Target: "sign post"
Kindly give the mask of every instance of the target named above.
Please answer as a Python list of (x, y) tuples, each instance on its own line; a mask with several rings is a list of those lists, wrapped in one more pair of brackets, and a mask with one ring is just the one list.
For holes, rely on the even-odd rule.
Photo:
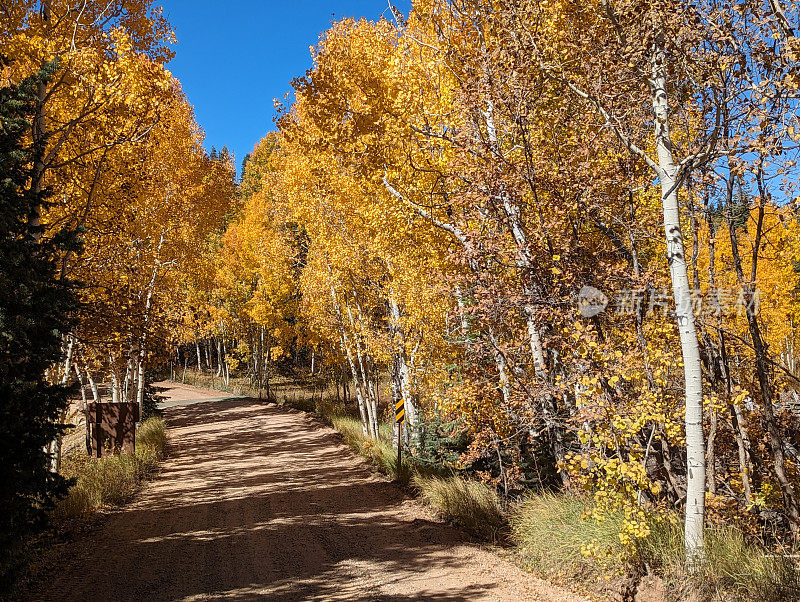
[(402, 426), (405, 418), (404, 401), (402, 398), (396, 403), (395, 410), (395, 418), (397, 426), (398, 434), (397, 464), (397, 468), (398, 476), (401, 468), (402, 448)]

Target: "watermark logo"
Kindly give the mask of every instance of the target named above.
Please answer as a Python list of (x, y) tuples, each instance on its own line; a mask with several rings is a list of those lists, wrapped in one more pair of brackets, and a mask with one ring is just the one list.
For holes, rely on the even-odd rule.
[(581, 315), (587, 318), (596, 316), (601, 313), (607, 308), (609, 301), (608, 297), (601, 291), (596, 288), (589, 286), (583, 286), (578, 293), (578, 308)]
[[(660, 311), (668, 312), (675, 304), (672, 292), (666, 288), (623, 289), (614, 294), (611, 298), (595, 287), (583, 286), (578, 293), (578, 309), (582, 317), (590, 318), (598, 315), (611, 306), (617, 315), (632, 315), (640, 312), (647, 314)], [(698, 290), (688, 290), (681, 300), (680, 307), (683, 311), (689, 304), (694, 314), (729, 315), (733, 313), (740, 315), (750, 309), (757, 315), (760, 303), (760, 290), (755, 290), (751, 296), (742, 291), (719, 289), (713, 289), (706, 292)]]

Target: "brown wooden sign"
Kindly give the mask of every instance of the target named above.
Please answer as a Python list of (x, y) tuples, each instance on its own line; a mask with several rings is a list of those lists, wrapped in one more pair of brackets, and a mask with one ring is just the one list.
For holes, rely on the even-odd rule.
[(91, 455), (97, 457), (117, 451), (133, 452), (135, 448), (135, 426), (139, 419), (139, 409), (137, 403), (89, 403), (87, 409), (89, 423), (90, 427)]

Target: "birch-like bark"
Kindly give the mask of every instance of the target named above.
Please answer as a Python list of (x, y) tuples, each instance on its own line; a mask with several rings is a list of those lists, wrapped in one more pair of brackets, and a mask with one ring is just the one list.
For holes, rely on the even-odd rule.
[(229, 387), (230, 381), (230, 372), (226, 340), (223, 337), (222, 342), (222, 350), (224, 358), (224, 375), (225, 385)]
[[(547, 372), (543, 347), (536, 319), (536, 307), (534, 301), (537, 297), (535, 287), (529, 277), (534, 265), (534, 259), (530, 249), (526, 231), (521, 219), (520, 207), (501, 185), (501, 191), (497, 198), (501, 203), (507, 227), (515, 244), (516, 250), (516, 263), (522, 283), (524, 299), (524, 310), (530, 353), (536, 381), (542, 385), (546, 384)], [(550, 436), (553, 453), (558, 462), (562, 464), (564, 457), (564, 428), (559, 422), (557, 402), (553, 396), (546, 392), (541, 397), (541, 410)], [(493, 152), (498, 158), (502, 156), (494, 113), (494, 105), (489, 97), (485, 98), (487, 108), (484, 114), (489, 142)], [(493, 341), (495, 361), (507, 370), (506, 361), (497, 344)], [(504, 399), (510, 394), (510, 382), (503, 382), (503, 371), (501, 371), (501, 387), (505, 388)], [(568, 476), (565, 470), (560, 470), (560, 475), (564, 485), (568, 485)]]
[(345, 299), (345, 305), (352, 330), (354, 334), (355, 350), (356, 359), (358, 360), (359, 376), (359, 381), (356, 386), (361, 389), (367, 411), (369, 434), (373, 439), (378, 439), (377, 424), (377, 418), (375, 414), (374, 400), (369, 382), (369, 377), (364, 365), (364, 354), (351, 309), (349, 304)]
[[(264, 382), (266, 398), (269, 402), (271, 394), (270, 385), (270, 381), (272, 361), (272, 357), (271, 352), (272, 346), (271, 342), (268, 337), (267, 341), (266, 354), (266, 359), (264, 369)], [(267, 336), (272, 336), (268, 334)]]
[(137, 399), (140, 420), (144, 419), (145, 365), (147, 356), (146, 349), (147, 348), (150, 313), (155, 285), (161, 264), (161, 251), (165, 238), (164, 232), (162, 230), (156, 252), (152, 274), (147, 286), (143, 320), (142, 332), (139, 343), (139, 348), (137, 358)]
[(102, 400), (99, 391), (99, 389), (90, 371), (86, 368), (85, 370), (92, 394), (94, 403), (101, 403)]
[(653, 46), (651, 91), (653, 111), (655, 119), (655, 138), (662, 202), (664, 227), (669, 265), (684, 367), (685, 387), (685, 419), (687, 466), (686, 513), (684, 527), (687, 565), (693, 569), (703, 557), (703, 535), (706, 481), (705, 450), (702, 420), (703, 412), (702, 370), (683, 239), (680, 222), (678, 191), (678, 167), (673, 159), (669, 120), (669, 107), (666, 83), (665, 53), (662, 46), (657, 43)]
[(72, 335), (68, 335), (68, 342), (64, 364), (64, 370), (62, 374), (61, 381), (61, 385), (66, 385), (68, 381), (71, 368), (72, 361), (75, 343), (75, 337)]
[[(48, 444), (48, 450), (50, 457), (50, 467), (52, 471), (56, 472), (60, 469), (62, 441), (62, 435), (60, 434)], [(73, 335), (68, 335), (68, 340), (64, 363), (64, 369), (59, 383), (64, 387), (68, 383), (75, 344), (75, 339)], [(65, 423), (69, 406), (69, 405), (61, 412), (60, 421), (61, 424)]]
[(508, 364), (505, 357), (499, 345), (499, 340), (494, 329), (489, 328), (489, 339), (492, 346), (492, 352), (499, 375), (499, 388), (501, 395), (504, 409), (510, 413), (511, 381), (510, 381)]
[(129, 396), (128, 394), (131, 381), (133, 368), (133, 359), (137, 353), (132, 344), (128, 353), (128, 357), (126, 363), (126, 369), (124, 378), (122, 381), (120, 390), (122, 403), (127, 403)]
[(467, 317), (463, 294), (460, 286), (457, 284), (454, 291), (458, 310), (461, 334), (465, 342), (469, 344), (469, 322)]
[(370, 436), (370, 421), (363, 393), (359, 383), (359, 378), (355, 360), (353, 356), (354, 354), (347, 336), (342, 327), (341, 338), (341, 344), (345, 352), (351, 372), (355, 387), (356, 397), (362, 425), (362, 433), (366, 436)]
[(511, 201), (507, 194), (503, 194), (502, 199), (504, 210), (509, 223), (509, 227), (517, 249), (517, 264), (520, 271), (520, 276), (523, 280), (523, 293), (525, 298), (524, 311), (526, 318), (526, 328), (529, 340), (529, 345), (534, 367), (535, 378), (540, 382), (544, 382), (546, 375), (546, 367), (543, 347), (535, 318), (536, 309), (533, 301), (536, 297), (536, 292), (533, 285), (528, 281), (526, 272), (533, 268), (533, 258), (528, 247), (527, 235), (521, 223), (519, 207)]
[[(363, 384), (369, 404), (371, 408), (371, 426), (374, 438), (378, 440), (380, 435), (379, 426), (378, 395), (377, 386), (378, 388), (377, 378), (375, 378), (375, 365), (372, 357), (365, 345), (361, 348), (362, 336), (359, 331), (356, 342), (359, 347), (359, 358), (363, 357), (362, 368), (361, 367)], [(353, 300), (358, 313), (358, 321), (361, 325), (365, 324), (362, 309), (357, 298), (353, 294)]]
[(120, 399), (120, 386), (118, 377), (115, 369), (111, 374), (111, 383), (112, 403), (119, 403)]
[(407, 351), (405, 333), (400, 324), (401, 312), (392, 291), (389, 298), (390, 313), (395, 339), (395, 348), (392, 359), (393, 399), (394, 404), (403, 399), (406, 417), (406, 428), (409, 438), (409, 442), (412, 449), (416, 448), (419, 442), (418, 423), (418, 410), (415, 398), (412, 391), (412, 380)]
[(362, 429), (362, 434), (366, 436), (370, 434), (369, 429), (369, 419), (362, 390), (359, 385), (359, 378), (357, 369), (349, 339), (347, 336), (341, 306), (338, 302), (334, 286), (331, 283), (330, 290), (334, 309), (337, 315), (340, 331), (340, 341), (342, 348), (346, 355), (354, 382), (356, 390), (357, 403), (361, 419)]
[[(535, 318), (535, 306), (533, 302), (535, 295), (534, 288), (527, 278), (527, 271), (533, 268), (534, 262), (530, 251), (526, 232), (521, 221), (519, 206), (513, 202), (508, 193), (503, 190), (499, 195), (507, 221), (509, 230), (515, 243), (517, 251), (517, 264), (523, 284), (523, 292), (525, 297), (524, 310), (531, 354), (536, 378), (541, 382), (545, 379), (546, 367), (543, 347)], [(486, 98), (487, 109), (484, 113), (489, 141), (494, 153), (500, 157), (500, 148), (494, 114), (494, 106), (491, 100)]]
[(82, 371), (76, 362), (74, 365), (74, 371), (79, 382), (82, 405), (82, 411), (84, 416), (85, 426), (85, 442), (87, 453), (90, 453), (91, 449), (90, 444), (90, 423), (88, 409), (88, 401), (86, 393), (85, 384)]

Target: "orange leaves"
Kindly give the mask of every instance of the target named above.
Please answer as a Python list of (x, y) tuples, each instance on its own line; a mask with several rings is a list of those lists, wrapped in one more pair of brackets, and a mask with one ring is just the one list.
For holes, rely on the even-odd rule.
[(42, 217), (53, 232), (64, 226), (82, 229), (85, 251), (81, 254), (67, 253), (63, 259), (64, 272), (84, 285), (82, 292), (84, 303), (76, 333), (81, 344), (83, 361), (127, 361), (135, 351), (155, 341), (168, 342), (170, 321), (180, 321), (181, 292), (186, 281), (203, 279), (210, 235), (218, 226), (233, 193), (233, 166), (210, 160), (201, 146), (200, 130), (178, 83), (164, 67), (173, 37), (167, 22), (149, 0), (84, 4), (81, 10), (59, 0), (48, 2), (49, 20), (40, 13), (40, 3), (23, 1), (0, 9), (8, 46), (3, 48), (14, 61), (9, 76), (16, 79), (56, 57), (60, 68), (44, 95), (44, 134), (48, 136), (48, 149), (43, 166), (45, 184), (52, 189), (55, 202)]

